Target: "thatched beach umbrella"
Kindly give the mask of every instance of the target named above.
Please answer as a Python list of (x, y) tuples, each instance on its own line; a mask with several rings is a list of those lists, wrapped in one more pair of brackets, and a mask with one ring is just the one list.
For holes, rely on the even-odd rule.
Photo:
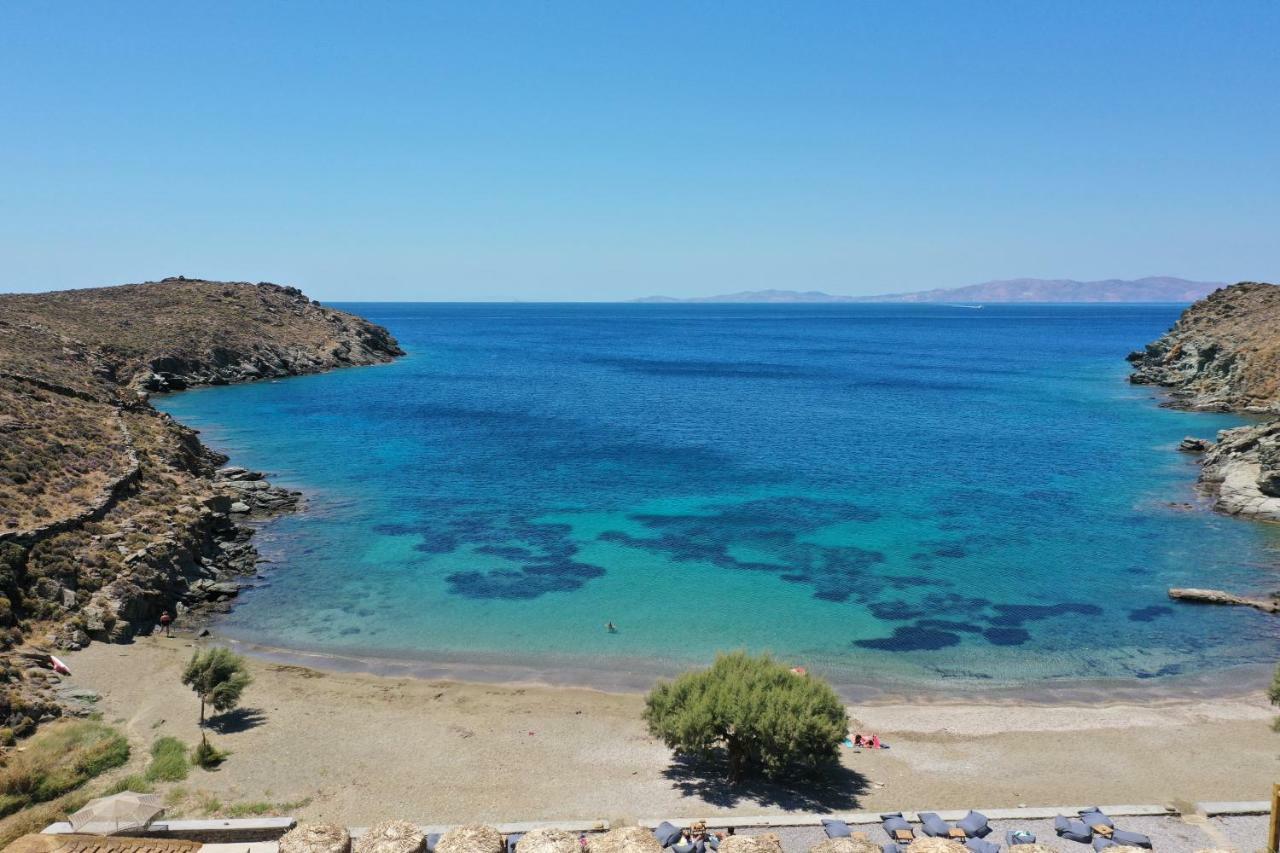
[(144, 828), (153, 820), (164, 812), (162, 801), (158, 795), (126, 791), (115, 795), (94, 799), (69, 817), (72, 828), (79, 833), (107, 835), (122, 831)]
[(334, 824), (300, 824), (279, 839), (279, 853), (349, 853), (351, 846), (351, 839), (346, 827)]
[(376, 824), (352, 844), (354, 853), (419, 853), (425, 848), (425, 836), (418, 827), (405, 821), (391, 820)]
[(726, 837), (720, 842), (717, 853), (783, 853), (783, 850), (780, 837), (774, 833), (763, 833), (758, 835), (731, 835)]
[(907, 853), (968, 853), (967, 849), (961, 844), (956, 841), (943, 838), (924, 837), (912, 840), (906, 849)]
[(456, 827), (443, 834), (435, 846), (435, 853), (503, 853), (504, 846), (502, 836), (497, 829), (485, 825), (473, 824)]
[(518, 843), (518, 853), (579, 853), (579, 844), (576, 836), (562, 830), (551, 828), (536, 828), (524, 834)]
[(652, 831), (639, 826), (627, 826), (614, 829), (589, 840), (589, 853), (662, 853), (662, 848)]
[(847, 837), (838, 837), (826, 839), (810, 848), (809, 853), (881, 853), (881, 847), (866, 839)]

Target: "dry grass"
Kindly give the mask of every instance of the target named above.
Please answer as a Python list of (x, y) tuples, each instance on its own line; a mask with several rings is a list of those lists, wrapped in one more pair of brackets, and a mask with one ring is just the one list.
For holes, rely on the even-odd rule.
[(23, 751), (12, 751), (5, 755), (3, 765), (0, 769), (0, 815), (8, 815), (36, 804), (54, 800), (78, 788), (105, 771), (124, 764), (129, 758), (129, 746), (124, 737), (112, 728), (95, 720), (58, 721), (46, 727), (24, 743)]
[(809, 853), (881, 853), (881, 847), (868, 840), (845, 837), (826, 839), (810, 848)]
[(519, 853), (579, 853), (579, 843), (576, 837), (572, 834), (562, 830), (551, 828), (536, 828), (527, 833), (519, 840), (518, 847)]
[(351, 845), (351, 838), (346, 828), (336, 824), (300, 824), (279, 839), (279, 853), (349, 853)]
[(502, 836), (494, 827), (478, 824), (468, 824), (451, 829), (441, 837), (435, 848), (436, 853), (501, 853), (503, 846)]
[(721, 841), (718, 849), (719, 853), (784, 853), (779, 836), (774, 833), (761, 833), (763, 834), (749, 836), (737, 835), (729, 836)]
[(390, 820), (380, 823), (372, 827), (353, 844), (353, 853), (418, 853), (425, 848), (425, 837), (418, 827), (405, 821)]
[(661, 853), (661, 846), (651, 831), (639, 826), (627, 826), (614, 829), (590, 840), (590, 853)]

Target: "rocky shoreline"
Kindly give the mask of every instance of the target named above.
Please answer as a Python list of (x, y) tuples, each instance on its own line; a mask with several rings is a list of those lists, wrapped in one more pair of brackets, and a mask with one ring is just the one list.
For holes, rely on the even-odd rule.
[(197, 630), (207, 616), (226, 610), (261, 562), (252, 540), (255, 523), (299, 509), (302, 494), (271, 485), (261, 473), (225, 465), (227, 458), (202, 445), (196, 432), (155, 409), (148, 400), (150, 392), (313, 373), (340, 367), (384, 363), (404, 354), (386, 329), (312, 301), (295, 288), (269, 284), (211, 282), (180, 277), (146, 284), (35, 295), (0, 295), (0, 439), (0, 514), (0, 678), (10, 686), (0, 701), (0, 726), (20, 735), (62, 711), (85, 712), (93, 699), (69, 696), (38, 658), (42, 650), (77, 650), (94, 641), (121, 642), (155, 631), (161, 612), (177, 613), (180, 626)]
[(1199, 483), (1220, 512), (1263, 521), (1280, 522), (1280, 404), (1280, 286), (1247, 282), (1220, 289), (1187, 309), (1168, 334), (1127, 357), (1135, 369), (1130, 378), (1131, 383), (1168, 388), (1169, 399), (1161, 405), (1195, 411), (1231, 412), (1268, 418), (1261, 423), (1220, 431), (1214, 441), (1188, 436), (1177, 449), (1202, 455)]

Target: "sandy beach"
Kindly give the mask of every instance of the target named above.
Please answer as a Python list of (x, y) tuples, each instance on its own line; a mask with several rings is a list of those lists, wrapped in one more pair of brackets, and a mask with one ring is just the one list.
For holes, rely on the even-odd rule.
[[(648, 735), (640, 718), (643, 696), (559, 687), (483, 684), (330, 672), (250, 658), (254, 680), (233, 723), (210, 737), (232, 755), (218, 772), (194, 771), (175, 810), (197, 813), (209, 803), (278, 803), (300, 817), (363, 825), (392, 816), (428, 823), (687, 817), (808, 811), (833, 811), (1136, 802), (1153, 803), (1263, 799), (1276, 772), (1279, 736), (1269, 729), (1273, 711), (1261, 696), (1105, 705), (1035, 705), (967, 700), (856, 705), (850, 711), (858, 728), (879, 733), (892, 749), (841, 753), (842, 771), (826, 790), (790, 790), (763, 785), (727, 790), (715, 776), (674, 764), (668, 750)], [(68, 684), (100, 692), (103, 717), (128, 731), (140, 767), (151, 740), (169, 734), (193, 744), (199, 737), (196, 697), (179, 682), (180, 669), (193, 651), (190, 638), (147, 638), (128, 645), (95, 644), (67, 657), (74, 674)]]

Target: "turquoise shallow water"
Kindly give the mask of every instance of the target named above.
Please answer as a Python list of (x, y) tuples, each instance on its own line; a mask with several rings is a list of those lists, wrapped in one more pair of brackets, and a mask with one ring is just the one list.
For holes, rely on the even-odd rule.
[(1181, 310), (1176, 306), (857, 306), (360, 304), (344, 306), (390, 328), (410, 354), (393, 365), (179, 394), (157, 402), (234, 459), (309, 493), (310, 511), (269, 524), (259, 535), (266, 581), (245, 595), (220, 630), (245, 642), (330, 654), (440, 662), (612, 685), (705, 662), (719, 649), (770, 650), (847, 686), (866, 683), (1022, 685), (1117, 679), (1158, 683), (1276, 659), (1277, 621), (1248, 610), (1170, 606), (1164, 591), (1173, 585), (1212, 585), (1250, 593), (1280, 588), (1280, 529), (1169, 506), (1194, 501), (1194, 464), (1172, 449), (1185, 434), (1210, 435), (1238, 419), (1158, 409), (1152, 391), (1127, 385), (1124, 354), (1165, 331)]

